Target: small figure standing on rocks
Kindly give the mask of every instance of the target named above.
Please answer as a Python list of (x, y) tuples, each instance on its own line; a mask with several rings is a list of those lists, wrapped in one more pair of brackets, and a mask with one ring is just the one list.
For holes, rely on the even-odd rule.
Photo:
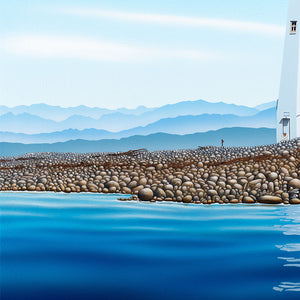
[(287, 134), (285, 132), (283, 135), (283, 140), (281, 141), (285, 142), (287, 139)]
[(223, 139), (221, 140), (222, 146), (223, 148), (224, 146), (224, 140)]

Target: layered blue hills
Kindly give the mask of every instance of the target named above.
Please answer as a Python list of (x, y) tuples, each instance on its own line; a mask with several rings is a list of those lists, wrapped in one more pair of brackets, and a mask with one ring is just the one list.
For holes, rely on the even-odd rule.
[(73, 107), (68, 107), (54, 106), (42, 103), (39, 104), (27, 105), (22, 105), (14, 107), (9, 107), (4, 105), (0, 105), (0, 115), (7, 114), (7, 113), (20, 114), (27, 113), (38, 116), (42, 118), (51, 119), (55, 121), (61, 121), (66, 119), (74, 115), (79, 115), (94, 118), (96, 119), (102, 116), (102, 115), (116, 113), (116, 112), (124, 114), (138, 115), (153, 109), (144, 106), (140, 106), (134, 109), (121, 108), (114, 110), (104, 108), (94, 107), (88, 107), (84, 105)]
[(194, 148), (197, 144), (218, 144), (220, 139), (227, 138), (228, 146), (241, 145), (258, 145), (262, 143), (275, 143), (276, 112), (275, 101), (262, 104), (255, 107), (241, 106), (222, 102), (212, 103), (202, 100), (196, 101), (186, 101), (154, 108), (149, 108), (142, 106), (135, 109), (122, 108), (114, 110), (81, 106), (67, 108), (42, 104), (12, 107), (0, 106), (0, 155), (11, 155), (39, 151), (72, 151), (79, 152), (120, 151), (128, 149), (145, 147), (151, 150)]
[[(112, 139), (118, 139), (138, 135), (147, 135), (160, 132), (165, 133), (182, 135), (221, 129), (227, 127), (241, 127), (258, 128), (262, 127), (269, 128), (275, 128), (276, 120), (276, 113), (275, 107), (258, 113), (253, 116), (245, 116), (243, 117), (230, 114), (226, 115), (214, 114), (207, 114), (195, 116), (189, 115), (163, 119), (147, 125), (133, 128), (117, 132), (112, 132), (100, 129), (90, 128), (82, 130), (76, 129), (70, 129), (49, 133), (31, 134), (17, 133), (4, 131), (0, 132), (0, 141), (5, 142), (38, 143), (45, 143), (64, 142), (70, 140), (82, 139), (89, 140)], [(32, 126), (36, 126), (35, 129), (40, 131), (42, 125), (38, 123), (41, 118), (33, 116), (32, 121), (24, 121), (23, 130)], [(88, 117), (81, 117), (82, 123), (89, 127), (91, 123), (83, 121)], [(12, 121), (11, 125), (15, 130), (19, 127)], [(55, 121), (48, 121), (52, 123), (59, 124)], [(24, 117), (23, 113), (20, 117)], [(7, 128), (8, 122), (5, 128)]]
[(26, 153), (43, 152), (75, 152), (79, 153), (96, 152), (109, 152), (126, 151), (132, 149), (145, 148), (149, 150), (186, 149), (191, 149), (207, 145), (220, 146), (221, 139), (225, 139), (225, 146), (251, 146), (269, 144), (275, 143), (276, 139), (276, 130), (267, 128), (224, 128), (219, 130), (202, 133), (198, 133), (186, 135), (180, 135), (161, 133), (157, 133), (145, 136), (138, 135), (120, 139), (105, 139), (97, 141), (78, 140), (68, 141), (63, 143), (43, 144), (0, 143), (0, 156), (11, 156), (22, 155)]
[(54, 132), (69, 129), (77, 129), (81, 130), (91, 128), (99, 129), (116, 132), (150, 124), (166, 118), (175, 118), (179, 116), (193, 115), (196, 116), (207, 114), (217, 114), (224, 115), (229, 114), (242, 117), (255, 115), (261, 111), (259, 108), (255, 108), (223, 103), (225, 102), (212, 103), (201, 100), (196, 101), (186, 101), (155, 108), (151, 108), (140, 107), (134, 110), (120, 109), (113, 111), (100, 108), (89, 108), (84, 106), (65, 108), (43, 104), (28, 106), (20, 106), (13, 108), (9, 108), (5, 106), (0, 106), (0, 131), (24, 133), (30, 134)]

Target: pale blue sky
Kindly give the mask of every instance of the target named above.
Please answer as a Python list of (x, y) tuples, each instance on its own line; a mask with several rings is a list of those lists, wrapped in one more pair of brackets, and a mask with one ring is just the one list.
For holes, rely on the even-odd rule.
[(144, 1), (138, 0), (68, 0), (0, 0), (0, 104), (11, 106), (44, 102), (52, 105), (73, 106), (82, 104), (109, 108), (126, 107), (132, 108), (139, 105), (154, 106), (186, 100), (202, 99), (214, 102), (219, 101), (254, 106), (263, 102), (274, 100), (278, 97), (280, 74), (288, 0), (159, 0)]

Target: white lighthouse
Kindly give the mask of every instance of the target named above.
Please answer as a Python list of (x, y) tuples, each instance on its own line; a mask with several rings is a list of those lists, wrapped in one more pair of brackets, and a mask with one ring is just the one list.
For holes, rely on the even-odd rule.
[(300, 0), (290, 0), (287, 29), (286, 33), (284, 53), (282, 69), (279, 99), (277, 105), (277, 142), (292, 139), (300, 136), (300, 66), (299, 68), (300, 59)]

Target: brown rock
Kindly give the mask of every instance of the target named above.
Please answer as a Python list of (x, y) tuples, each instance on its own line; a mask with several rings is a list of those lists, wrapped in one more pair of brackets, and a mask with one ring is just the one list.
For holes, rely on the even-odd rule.
[(128, 187), (124, 187), (123, 186), (122, 191), (127, 194), (131, 194), (131, 189), (127, 188)]
[(242, 202), (245, 203), (255, 203), (255, 200), (252, 198), (248, 196), (247, 196), (243, 197), (243, 198)]
[(229, 201), (231, 202), (230, 203), (234, 204), (239, 203), (239, 200), (237, 199), (233, 199)]
[(156, 196), (160, 198), (165, 198), (166, 196), (166, 194), (163, 189), (159, 188), (157, 188), (154, 193), (155, 195)]
[(174, 197), (174, 193), (172, 191), (168, 190), (165, 191), (166, 197), (173, 198)]
[(149, 188), (144, 188), (146, 189), (142, 189), (138, 192), (138, 196), (140, 200), (144, 201), (148, 201), (152, 200), (154, 195), (152, 190)]
[(300, 188), (300, 180), (298, 179), (294, 179), (290, 181), (289, 182), (289, 186), (293, 187), (294, 188)]
[(183, 197), (183, 202), (186, 203), (191, 203), (192, 201), (192, 196), (190, 195), (186, 195), (188, 196)]
[(300, 199), (296, 198), (294, 198), (290, 200), (289, 203), (293, 205), (300, 205)]
[(259, 197), (258, 202), (266, 204), (280, 204), (282, 203), (282, 199), (279, 197), (270, 195), (267, 195)]
[(215, 190), (209, 190), (208, 189), (207, 194), (211, 196), (215, 196), (218, 195), (217, 191)]
[(119, 183), (115, 181), (110, 181), (106, 183), (105, 186), (106, 188), (110, 189), (111, 187), (115, 187), (116, 189), (119, 188)]

